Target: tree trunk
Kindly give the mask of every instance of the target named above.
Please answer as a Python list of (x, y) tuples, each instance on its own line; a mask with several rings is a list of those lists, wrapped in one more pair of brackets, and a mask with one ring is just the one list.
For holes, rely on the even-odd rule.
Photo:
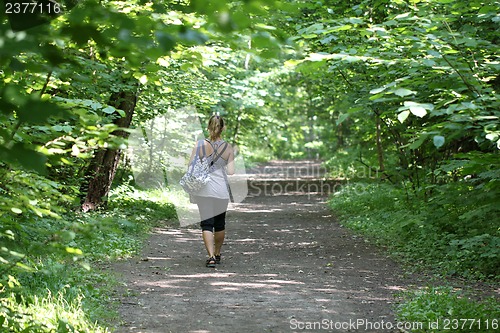
[(236, 145), (238, 144), (238, 137), (240, 129), (241, 123), (241, 119), (242, 109), (240, 108), (239, 107), (238, 112), (236, 119), (236, 125), (234, 129), (232, 141), (233, 144)]
[[(105, 205), (105, 201), (116, 173), (121, 153), (120, 149), (113, 149), (107, 148), (98, 150), (95, 154), (88, 167), (85, 174), (85, 179), (88, 181), (85, 193), (86, 195), (82, 204), (82, 210), (86, 212)], [(121, 128), (128, 128), (131, 122), (137, 100), (137, 96), (135, 91), (120, 91), (122, 92), (113, 93), (110, 98), (110, 105), (125, 112), (125, 116), (115, 120), (114, 123)], [(128, 138), (128, 133), (121, 130), (116, 130), (113, 134), (124, 138)]]

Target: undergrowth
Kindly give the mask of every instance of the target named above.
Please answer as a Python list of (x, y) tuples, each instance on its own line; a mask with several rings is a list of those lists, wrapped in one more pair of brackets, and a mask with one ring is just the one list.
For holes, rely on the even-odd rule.
[[(458, 277), (468, 280), (484, 280), (491, 284), (498, 281), (500, 249), (500, 237), (498, 221), (499, 209), (492, 205), (485, 205), (485, 201), (480, 197), (475, 197), (470, 190), (456, 185), (447, 185), (436, 190), (433, 196), (422, 195), (385, 183), (352, 183), (333, 195), (330, 200), (330, 207), (337, 215), (342, 224), (374, 240), (379, 244), (387, 248), (394, 258), (406, 264), (407, 269), (430, 272), (433, 276), (450, 277)], [(499, 317), (498, 301), (489, 300), (484, 303), (470, 300), (449, 289), (430, 289), (406, 293), (404, 302), (397, 309), (400, 320), (411, 321), (449, 320), (464, 318), (491, 320)], [(491, 332), (477, 326), (469, 332)], [(441, 330), (424, 330), (421, 332), (441, 332)]]
[[(427, 332), (469, 332), (473, 333), (480, 332), (498, 332), (500, 325), (500, 305), (492, 298), (488, 298), (485, 302), (479, 303), (471, 300), (465, 292), (455, 290), (449, 287), (431, 287), (420, 290), (406, 292), (401, 295), (404, 301), (397, 308), (398, 320), (404, 322), (421, 323), (421, 327), (413, 327), (412, 333)], [(425, 321), (421, 320), (425, 317)]]
[[(165, 200), (160, 191), (141, 191), (128, 186), (123, 186), (114, 190), (111, 194), (107, 209), (90, 213), (73, 213), (64, 217), (67, 221), (47, 220), (41, 219), (35, 222), (44, 225), (47, 232), (67, 239), (59, 240), (58, 245), (64, 247), (63, 251), (52, 251), (50, 255), (28, 257), (23, 264), (26, 268), (21, 270), (15, 268), (3, 276), (0, 282), (0, 332), (42, 333), (49, 332), (63, 333), (68, 332), (105, 333), (110, 332), (106, 325), (116, 318), (113, 289), (118, 282), (101, 268), (113, 261), (133, 256), (139, 251), (151, 228), (168, 220), (170, 224), (175, 223), (176, 214), (173, 206)], [(65, 232), (61, 233), (59, 228), (65, 228)]]
[(395, 187), (389, 184), (367, 184), (357, 183), (346, 186), (331, 198), (330, 205), (346, 226), (373, 237), (381, 244), (388, 247), (394, 255), (418, 268), (432, 269), (436, 274), (447, 276), (453, 275), (468, 278), (495, 280), (498, 276), (498, 259), (500, 255), (500, 233), (496, 222), (499, 208), (492, 207), (480, 216), (466, 213), (474, 211), (482, 203), (462, 195), (459, 189), (448, 189), (447, 200), (442, 196), (429, 201), (407, 193), (404, 189)]

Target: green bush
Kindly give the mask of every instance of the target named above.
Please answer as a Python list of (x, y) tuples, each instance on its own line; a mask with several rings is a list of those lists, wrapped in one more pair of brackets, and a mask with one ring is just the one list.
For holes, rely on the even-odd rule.
[(446, 185), (446, 191), (443, 187), (429, 200), (407, 192), (403, 189), (387, 184), (370, 184), (356, 183), (347, 186), (341, 191), (331, 197), (330, 206), (341, 218), (342, 224), (371, 236), (390, 248), (393, 253), (402, 259), (413, 263), (418, 262), (423, 266), (432, 268), (441, 274), (494, 279), (498, 276), (498, 258), (500, 254), (498, 226), (492, 223), (498, 215), (498, 207), (482, 205), (481, 198), (475, 198), (470, 190), (464, 190), (461, 185)]

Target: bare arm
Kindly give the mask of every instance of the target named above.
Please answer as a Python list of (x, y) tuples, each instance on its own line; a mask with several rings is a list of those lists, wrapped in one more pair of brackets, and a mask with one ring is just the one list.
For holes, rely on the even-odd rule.
[(235, 173), (234, 158), (234, 152), (231, 146), (230, 149), (228, 157), (227, 172), (228, 175), (232, 175)]

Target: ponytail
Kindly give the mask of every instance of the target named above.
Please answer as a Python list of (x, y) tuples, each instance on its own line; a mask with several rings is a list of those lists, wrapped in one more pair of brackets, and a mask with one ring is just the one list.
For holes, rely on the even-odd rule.
[(208, 128), (210, 139), (211, 141), (215, 141), (221, 134), (224, 127), (224, 121), (222, 117), (218, 113), (211, 116), (208, 123)]

